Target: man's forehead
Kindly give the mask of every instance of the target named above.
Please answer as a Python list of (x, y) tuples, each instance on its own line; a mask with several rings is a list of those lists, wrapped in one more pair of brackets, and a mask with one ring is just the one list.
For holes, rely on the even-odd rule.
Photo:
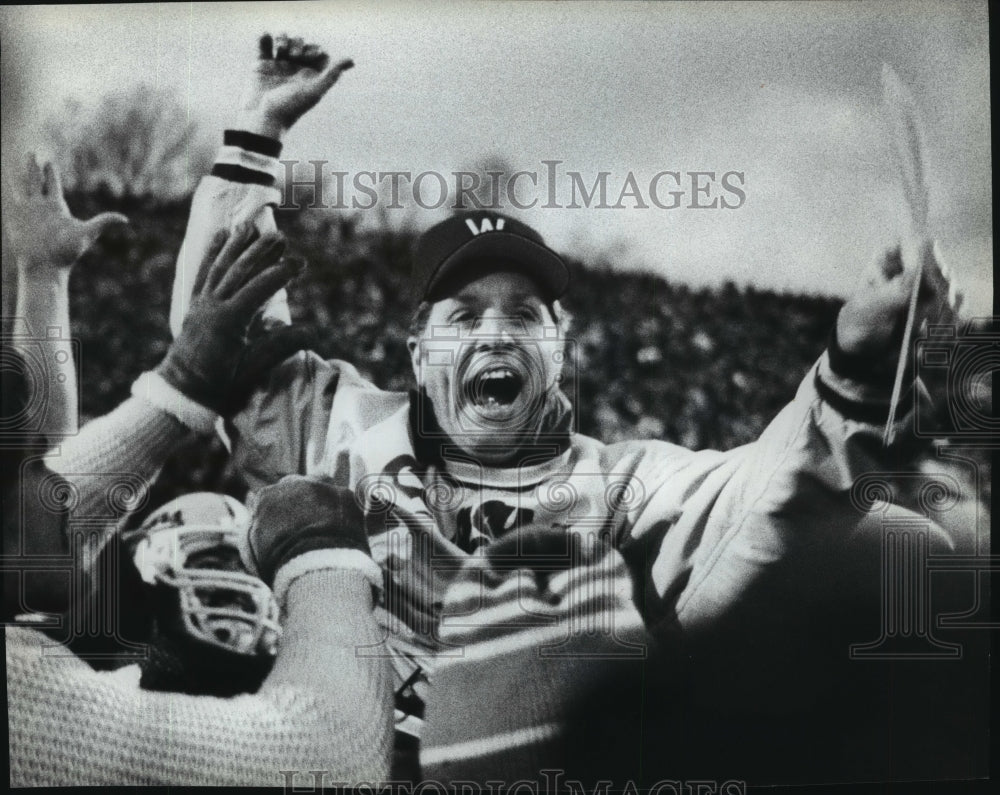
[(503, 270), (497, 270), (479, 277), (471, 279), (440, 298), (437, 303), (452, 301), (463, 303), (479, 303), (485, 300), (497, 300), (510, 302), (530, 300), (544, 303), (541, 289), (534, 280), (519, 272)]

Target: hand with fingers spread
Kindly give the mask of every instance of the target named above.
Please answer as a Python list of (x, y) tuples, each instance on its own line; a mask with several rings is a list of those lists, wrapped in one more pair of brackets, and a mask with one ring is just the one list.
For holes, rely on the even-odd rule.
[(128, 223), (128, 218), (118, 213), (107, 212), (85, 221), (73, 217), (65, 201), (58, 172), (53, 163), (45, 162), (41, 168), (33, 152), (29, 156), (23, 178), (16, 181), (11, 203), (2, 216), (19, 268), (29, 278), (66, 272), (107, 228)]
[[(869, 271), (866, 279), (857, 292), (841, 309), (836, 326), (837, 343), (844, 354), (883, 363), (890, 369), (898, 356), (915, 276), (915, 269), (904, 269), (901, 250), (898, 246), (885, 252)], [(928, 241), (922, 246), (920, 255), (923, 259), (922, 282), (920, 287), (914, 329), (919, 329), (922, 321), (951, 322), (956, 318), (962, 302), (962, 296), (953, 282), (949, 269), (944, 265), (936, 245)]]
[[(258, 237), (252, 223), (239, 225), (232, 233), (220, 232), (214, 238), (200, 269), (190, 308), (179, 333), (157, 371), (163, 379), (193, 401), (220, 414), (227, 414), (240, 398), (233, 391), (242, 383), (240, 374), (248, 347), (247, 330), (255, 314), (269, 297), (286, 284), (302, 267), (301, 263), (280, 259), (286, 244), (279, 233), (268, 233)], [(272, 352), (276, 356), (287, 357), (292, 351)]]
[(40, 167), (36, 155), (30, 154), (22, 177), (16, 181), (9, 204), (4, 208), (3, 219), (17, 267), (15, 316), (23, 322), (28, 336), (15, 335), (11, 345), (30, 363), (41, 352), (47, 365), (42, 367), (43, 379), (33, 385), (44, 398), (36, 404), (44, 407), (28, 421), (48, 440), (76, 433), (78, 428), (78, 392), (69, 313), (69, 276), (72, 265), (108, 227), (127, 223), (127, 218), (117, 213), (104, 213), (86, 221), (74, 218), (65, 203), (57, 169), (49, 162)]
[(353, 67), (353, 61), (345, 59), (334, 62), (320, 46), (281, 34), (275, 38), (266, 33), (259, 40), (260, 55), (254, 74), (240, 104), (239, 129), (278, 139), (303, 115), (318, 103), (343, 72)]

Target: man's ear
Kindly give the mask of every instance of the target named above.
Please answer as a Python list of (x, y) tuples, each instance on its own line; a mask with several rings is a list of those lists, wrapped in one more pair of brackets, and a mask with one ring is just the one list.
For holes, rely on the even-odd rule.
[(410, 355), (412, 367), (415, 379), (419, 385), (420, 359), (420, 354), (419, 339), (414, 336), (409, 336), (406, 343)]
[(566, 360), (568, 355), (568, 345), (564, 342), (561, 352), (561, 359), (559, 364), (552, 376), (552, 382), (546, 386), (549, 388), (560, 385), (564, 377), (564, 373), (566, 366)]

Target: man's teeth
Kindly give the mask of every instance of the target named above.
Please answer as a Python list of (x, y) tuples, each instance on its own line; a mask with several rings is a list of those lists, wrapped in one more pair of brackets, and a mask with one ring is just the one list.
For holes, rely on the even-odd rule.
[(490, 369), (481, 373), (477, 378), (477, 385), (474, 391), (474, 402), (482, 407), (491, 409), (510, 405), (515, 399), (519, 390), (520, 378), (516, 371), (509, 367), (500, 366)]
[(515, 374), (510, 368), (501, 368), (500, 369), (492, 370), (487, 372), (482, 375), (482, 380), (490, 380), (506, 378), (513, 378)]

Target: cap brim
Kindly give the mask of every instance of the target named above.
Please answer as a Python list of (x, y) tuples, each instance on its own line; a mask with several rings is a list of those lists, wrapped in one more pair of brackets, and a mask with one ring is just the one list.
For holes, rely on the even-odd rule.
[(562, 259), (553, 251), (520, 235), (503, 232), (489, 232), (477, 236), (464, 244), (443, 260), (429, 280), (424, 295), (424, 300), (433, 300), (440, 297), (448, 288), (455, 288), (489, 272), (508, 271), (522, 273), (535, 281), (541, 287), (545, 300), (553, 300), (562, 296), (569, 285), (569, 271)]

